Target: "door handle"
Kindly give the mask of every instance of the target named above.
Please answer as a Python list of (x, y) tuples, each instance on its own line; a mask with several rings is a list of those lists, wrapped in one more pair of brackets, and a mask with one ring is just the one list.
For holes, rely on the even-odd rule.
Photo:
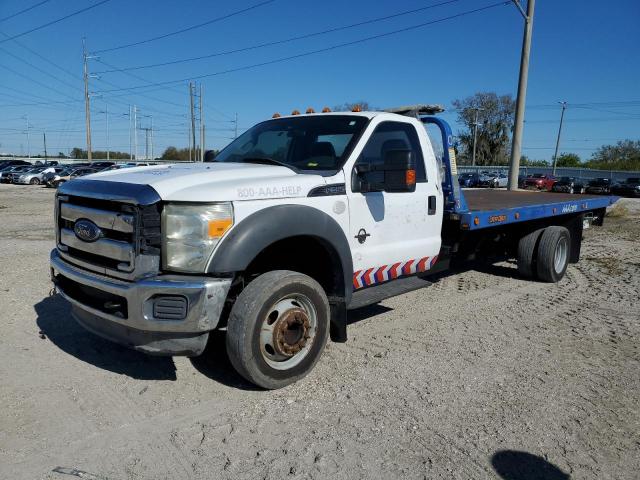
[(432, 196), (434, 195), (428, 197), (428, 215), (435, 215), (436, 213), (437, 208), (436, 207), (437, 205), (436, 196)]

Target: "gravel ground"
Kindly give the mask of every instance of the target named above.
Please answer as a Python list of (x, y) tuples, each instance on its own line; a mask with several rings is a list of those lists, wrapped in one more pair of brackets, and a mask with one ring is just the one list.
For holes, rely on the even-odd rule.
[(637, 478), (640, 471), (640, 350), (640, 200), (624, 200), (625, 207), (602, 228), (587, 231), (581, 263), (570, 266), (564, 280), (556, 285), (522, 281), (514, 275), (514, 265), (505, 264), (454, 274), (429, 287), (353, 313), (347, 344), (330, 344), (318, 366), (304, 381), (279, 391), (257, 391), (236, 375), (225, 358), (223, 340), (217, 336), (207, 358), (152, 358), (115, 346), (84, 331), (71, 320), (66, 302), (49, 295), (48, 254), (53, 245), (52, 216), (53, 191), (40, 187), (0, 185), (0, 304), (3, 317), (0, 340), (0, 479), (62, 479), (74, 476), (88, 479), (268, 478), (412, 478), (483, 479)]

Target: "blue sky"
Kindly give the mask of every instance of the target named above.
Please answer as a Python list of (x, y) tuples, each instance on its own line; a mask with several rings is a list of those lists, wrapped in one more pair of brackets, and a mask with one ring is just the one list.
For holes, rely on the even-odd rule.
[[(449, 103), (479, 91), (516, 94), (523, 21), (515, 7), (509, 4), (341, 48), (226, 74), (221, 72), (288, 57), (448, 17), (493, 4), (498, 0), (457, 0), (441, 6), (361, 26), (278, 45), (185, 63), (126, 72), (99, 73), (91, 82), (94, 150), (106, 148), (105, 109), (110, 110), (110, 148), (129, 151), (129, 105), (138, 105), (141, 127), (148, 127), (153, 116), (156, 155), (169, 145), (187, 146), (188, 82), (127, 90), (122, 89), (219, 73), (202, 79), (208, 147), (220, 148), (233, 136), (233, 115), (238, 114), (240, 131), (278, 111), (284, 113), (363, 99), (380, 108), (411, 103)], [(227, 51), (343, 26), (441, 3), (445, 0), (348, 1), (272, 0), (242, 0), (235, 2), (184, 0), (180, 2), (110, 0), (86, 12), (12, 40), (7, 39), (97, 3), (101, 0), (49, 0), (23, 14), (4, 19), (43, 0), (1, 0), (0, 13), (0, 152), (27, 153), (26, 120), (28, 116), (31, 154), (42, 152), (42, 132), (47, 132), (48, 151), (56, 153), (85, 145), (82, 79), (82, 36), (90, 53), (156, 37), (263, 3), (259, 6), (201, 28), (136, 46), (102, 52), (88, 62), (91, 72), (145, 65)], [(523, 153), (535, 159), (549, 159), (553, 153), (560, 111), (557, 101), (569, 101), (561, 149), (588, 158), (596, 147), (625, 138), (640, 139), (640, 5), (636, 0), (537, 1), (534, 26)], [(455, 112), (446, 112), (445, 119), (455, 124)], [(140, 154), (144, 151), (143, 133), (139, 132)]]

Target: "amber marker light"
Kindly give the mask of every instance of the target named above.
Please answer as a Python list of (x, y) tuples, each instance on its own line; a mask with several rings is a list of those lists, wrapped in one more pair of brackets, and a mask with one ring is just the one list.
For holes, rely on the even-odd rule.
[(293, 110), (291, 113), (291, 115), (300, 115), (300, 111), (296, 109), (297, 110)]
[(322, 110), (322, 113), (330, 113), (331, 111), (332, 110), (328, 107), (324, 107)]
[(306, 114), (311, 114), (316, 113), (314, 109), (312, 107), (309, 107), (308, 109), (307, 107)]
[(281, 114), (277, 112), (273, 114), (272, 118), (280, 118), (281, 116)]
[(208, 223), (208, 234), (210, 238), (218, 238), (222, 237), (227, 230), (232, 226), (233, 222), (232, 218), (226, 218), (228, 219), (210, 220)]

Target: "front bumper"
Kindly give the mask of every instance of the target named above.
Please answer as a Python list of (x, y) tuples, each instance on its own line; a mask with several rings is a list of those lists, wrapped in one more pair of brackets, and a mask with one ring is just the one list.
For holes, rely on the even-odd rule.
[[(94, 274), (75, 266), (61, 258), (54, 248), (50, 256), (52, 278), (57, 292), (72, 304), (72, 316), (85, 328), (109, 340), (146, 353), (156, 355), (173, 355), (196, 356), (204, 351), (208, 338), (208, 332), (216, 328), (231, 284), (231, 279), (177, 275), (161, 275), (132, 282), (123, 281)], [(156, 302), (167, 298), (179, 298), (187, 306), (182, 319), (157, 319)]]

